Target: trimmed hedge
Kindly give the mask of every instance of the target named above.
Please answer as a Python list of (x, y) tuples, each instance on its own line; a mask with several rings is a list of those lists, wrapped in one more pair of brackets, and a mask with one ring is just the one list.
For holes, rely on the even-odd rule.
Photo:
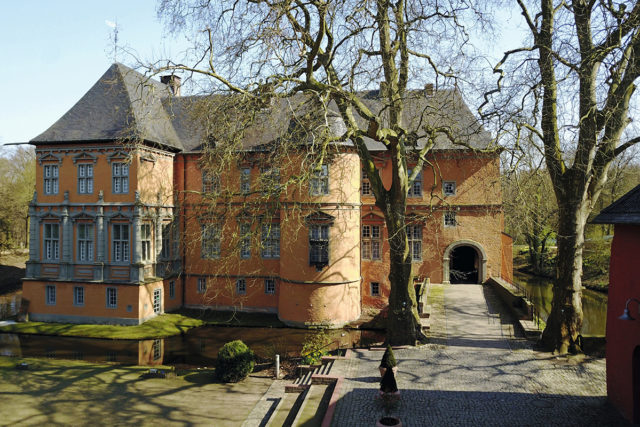
[(218, 380), (224, 382), (237, 382), (242, 380), (248, 376), (253, 370), (254, 366), (254, 353), (240, 340), (236, 340), (227, 343), (219, 349), (216, 365), (216, 369), (215, 373)]

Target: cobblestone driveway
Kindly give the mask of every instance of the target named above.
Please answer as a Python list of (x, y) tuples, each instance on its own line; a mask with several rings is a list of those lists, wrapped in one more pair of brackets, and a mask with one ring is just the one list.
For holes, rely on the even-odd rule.
[[(402, 398), (392, 414), (399, 416), (404, 426), (428, 426), (433, 425), (470, 426), (482, 425), (493, 426), (549, 426), (553, 425), (576, 426), (628, 425), (606, 400), (605, 359), (555, 357), (549, 354), (532, 350), (527, 343), (512, 336), (514, 328), (490, 290), (478, 285), (450, 285), (445, 288), (444, 304), (434, 305), (431, 344), (395, 352), (399, 364), (398, 383)], [(375, 399), (379, 378), (377, 366), (383, 353), (358, 349), (351, 360), (342, 361), (331, 373), (345, 378), (332, 426), (373, 426), (383, 413), (383, 408)]]

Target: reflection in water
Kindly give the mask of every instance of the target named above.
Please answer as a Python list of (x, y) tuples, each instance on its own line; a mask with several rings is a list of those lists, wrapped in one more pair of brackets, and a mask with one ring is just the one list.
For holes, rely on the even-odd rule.
[[(584, 316), (582, 330), (582, 334), (586, 336), (604, 336), (606, 324), (607, 295), (587, 289), (583, 289), (582, 293), (583, 297), (583, 310)], [(520, 285), (526, 288), (530, 294), (534, 304), (543, 319), (546, 320), (550, 312), (553, 295), (552, 283), (552, 279), (529, 276), (518, 272), (514, 271), (515, 281)]]
[[(255, 353), (259, 359), (272, 359), (276, 354), (294, 356), (298, 355), (306, 338), (319, 332), (299, 329), (277, 328), (205, 327), (192, 329), (183, 335), (162, 339), (137, 341), (133, 340), (115, 340), (11, 334), (0, 334), (0, 355), (12, 356), (75, 359), (96, 362), (112, 362), (124, 364), (151, 365), (171, 365), (182, 364), (192, 366), (213, 366), (220, 347), (227, 342), (238, 339), (244, 341)], [(343, 330), (330, 330), (325, 332), (331, 342), (327, 350), (365, 346), (381, 341), (385, 338), (382, 333), (375, 331)]]

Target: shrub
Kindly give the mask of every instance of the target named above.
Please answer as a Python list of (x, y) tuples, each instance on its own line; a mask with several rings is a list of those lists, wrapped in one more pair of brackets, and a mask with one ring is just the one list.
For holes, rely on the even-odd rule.
[(302, 361), (303, 364), (312, 365), (320, 363), (322, 356), (329, 354), (326, 349), (330, 341), (323, 330), (322, 332), (308, 336), (304, 341), (301, 353)]
[(240, 340), (236, 340), (227, 343), (219, 350), (216, 365), (216, 378), (223, 382), (237, 382), (247, 377), (253, 371), (254, 365), (254, 353)]
[(398, 365), (397, 364), (392, 348), (389, 344), (386, 349), (380, 364), (381, 369), (382, 368), (392, 368)]

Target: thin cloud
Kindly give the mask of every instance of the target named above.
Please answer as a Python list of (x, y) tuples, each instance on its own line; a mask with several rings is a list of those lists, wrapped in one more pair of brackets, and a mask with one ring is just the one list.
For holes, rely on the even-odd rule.
[(116, 28), (117, 24), (116, 23), (109, 20), (105, 20), (105, 24), (109, 27), (112, 28)]

